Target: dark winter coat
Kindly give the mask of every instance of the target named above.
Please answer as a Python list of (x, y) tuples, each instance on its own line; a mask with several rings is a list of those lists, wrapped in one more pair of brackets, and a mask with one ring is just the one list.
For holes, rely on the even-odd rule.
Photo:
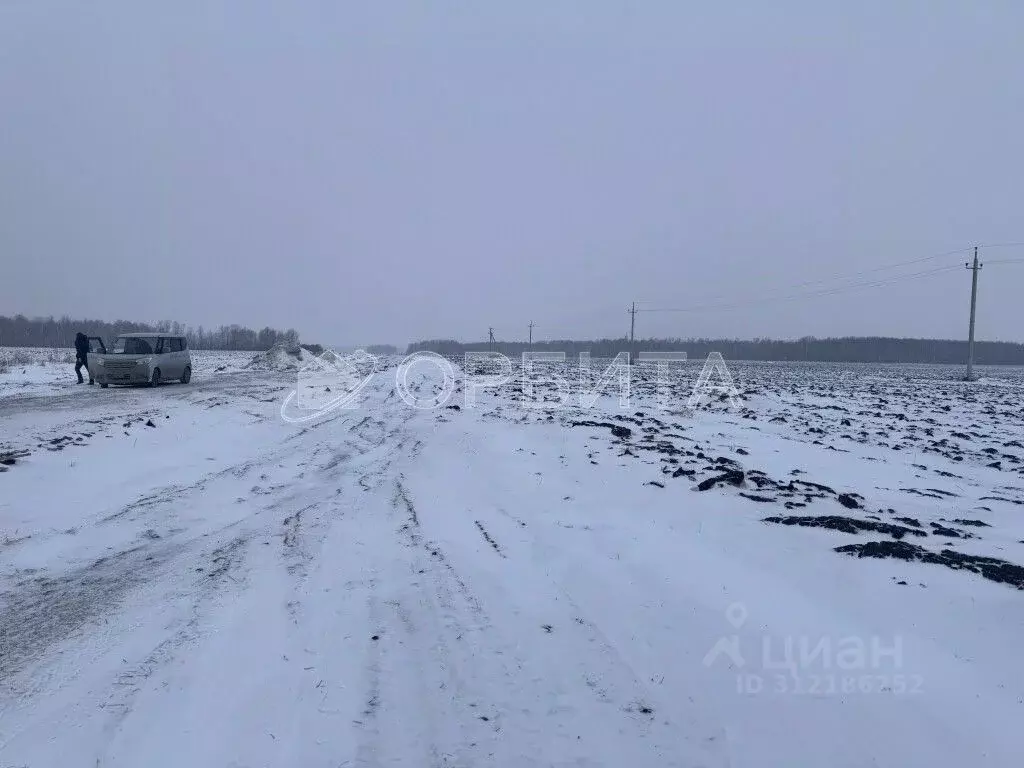
[(89, 352), (89, 341), (87, 336), (81, 332), (76, 335), (75, 344), (76, 354), (80, 359), (85, 360)]

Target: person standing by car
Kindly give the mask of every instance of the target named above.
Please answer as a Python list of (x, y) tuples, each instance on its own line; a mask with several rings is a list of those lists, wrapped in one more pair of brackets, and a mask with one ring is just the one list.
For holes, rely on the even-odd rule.
[(84, 382), (81, 369), (84, 366), (89, 375), (89, 384), (93, 386), (94, 382), (92, 373), (88, 365), (88, 355), (90, 346), (88, 337), (84, 333), (78, 332), (75, 339), (76, 357), (75, 372), (77, 376), (79, 385)]

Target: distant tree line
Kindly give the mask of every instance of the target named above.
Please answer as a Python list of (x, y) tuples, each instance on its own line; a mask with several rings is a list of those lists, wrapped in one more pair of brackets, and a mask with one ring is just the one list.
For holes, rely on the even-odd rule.
[[(583, 341), (571, 340), (538, 341), (533, 343), (496, 341), (492, 346), (487, 341), (466, 343), (448, 339), (439, 339), (414, 342), (408, 346), (407, 354), (419, 351), (431, 351), (447, 356), (460, 356), (469, 351), (496, 351), (510, 357), (518, 357), (525, 351), (564, 352), (568, 358), (578, 358), (579, 353), (588, 352), (593, 358), (610, 358), (621, 352), (662, 351), (685, 351), (689, 359), (704, 359), (711, 352), (719, 352), (727, 360), (844, 362), (883, 363), (921, 363), (958, 364), (966, 362), (967, 342), (962, 340), (949, 340), (877, 337), (843, 337), (817, 338), (808, 336), (797, 340), (778, 340), (759, 338), (750, 340), (728, 339), (637, 339), (631, 347), (628, 338)], [(980, 342), (975, 343), (975, 360), (978, 365), (1024, 365), (1024, 344), (1009, 342)]]
[(367, 346), (364, 351), (365, 351), (369, 354), (382, 356), (397, 355), (399, 351), (396, 346), (389, 344), (373, 344)]
[(192, 349), (254, 351), (266, 350), (279, 343), (294, 346), (300, 340), (297, 331), (290, 329), (283, 331), (267, 327), (259, 330), (234, 325), (205, 329), (202, 325), (194, 328), (171, 320), (151, 324), (120, 320), (110, 322), (101, 320), (62, 318), (28, 318), (22, 315), (12, 317), (0, 316), (0, 346), (64, 348), (73, 347), (76, 333), (83, 332), (90, 336), (99, 336), (108, 343), (120, 333), (147, 332), (160, 332), (186, 336)]

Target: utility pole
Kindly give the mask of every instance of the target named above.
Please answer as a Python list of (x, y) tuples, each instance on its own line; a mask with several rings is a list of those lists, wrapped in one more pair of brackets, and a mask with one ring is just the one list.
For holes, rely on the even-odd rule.
[(966, 379), (970, 381), (974, 379), (973, 373), (974, 357), (975, 323), (977, 291), (978, 273), (982, 266), (978, 260), (978, 247), (974, 247), (974, 253), (973, 264), (967, 263), (964, 267), (972, 271), (972, 283), (969, 328), (968, 355)]
[(529, 345), (532, 346), (532, 332), (535, 324), (531, 321), (530, 320), (529, 327)]
[(489, 351), (493, 352), (493, 346), (495, 339), (494, 340), (493, 328), (489, 327), (488, 334), (489, 332)]
[(634, 301), (629, 312), (631, 316), (630, 335), (630, 343), (629, 356), (630, 364), (632, 364), (634, 356), (634, 339), (636, 310), (635, 301)]

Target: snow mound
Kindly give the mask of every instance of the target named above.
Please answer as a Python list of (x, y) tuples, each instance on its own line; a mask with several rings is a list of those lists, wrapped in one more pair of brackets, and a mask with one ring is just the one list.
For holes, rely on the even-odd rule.
[(287, 371), (300, 369), (303, 365), (315, 356), (298, 345), (291, 345), (277, 344), (265, 352), (255, 354), (246, 366), (247, 368), (261, 370)]

